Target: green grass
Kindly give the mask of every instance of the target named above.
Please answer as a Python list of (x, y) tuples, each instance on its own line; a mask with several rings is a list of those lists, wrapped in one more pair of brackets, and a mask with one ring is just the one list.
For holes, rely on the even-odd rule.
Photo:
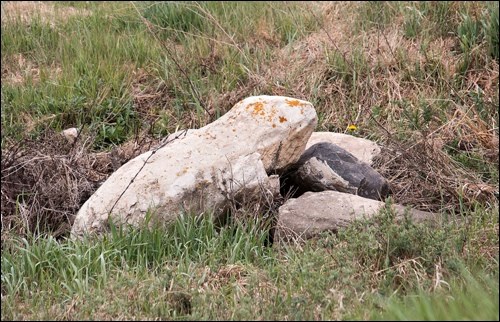
[[(2, 19), (1, 33), (2, 67), (1, 110), (2, 191), (2, 319), (177, 319), (181, 320), (258, 319), (280, 320), (457, 319), (498, 320), (498, 200), (485, 198), (485, 191), (498, 190), (498, 81), (498, 2), (377, 2), (345, 3), (256, 2), (45, 2), (41, 12), (26, 7), (22, 13), (30, 16), (28, 23), (15, 13), (15, 19)], [(3, 173), (6, 152), (17, 147), (33, 147), (48, 141), (47, 134), (71, 127), (82, 128), (90, 148), (83, 153), (106, 152), (141, 135), (158, 139), (178, 129), (201, 127), (219, 118), (243, 97), (266, 94), (291, 96), (313, 102), (319, 117), (317, 131), (344, 132), (349, 124), (356, 124), (354, 135), (377, 141), (391, 152), (379, 170), (393, 181), (398, 202), (415, 207), (446, 209), (446, 220), (433, 228), (408, 222), (395, 225), (392, 212), (384, 211), (373, 220), (357, 222), (336, 235), (326, 234), (305, 243), (268, 247), (268, 223), (261, 221), (259, 213), (249, 213), (250, 221), (231, 220), (220, 228), (208, 216), (186, 215), (168, 229), (115, 229), (101, 239), (78, 241), (67, 239), (72, 219), (66, 208), (36, 211), (41, 193), (22, 186), (11, 195)], [(67, 150), (33, 150), (23, 151), (36, 158), (38, 152), (61, 157)], [(4, 213), (5, 195), (17, 202), (12, 213)], [(483, 183), (469, 197), (462, 189)], [(28, 177), (27, 161), (15, 175)], [(14, 2), (1, 2), (4, 13)], [(32, 233), (37, 221), (45, 226)], [(35, 209), (28, 215), (19, 209)], [(35, 186), (54, 186), (49, 181)], [(74, 168), (84, 174), (89, 168)]]
[[(486, 319), (494, 319), (498, 314), (498, 286), (490, 281), (498, 275), (498, 256), (477, 262), (475, 253), (464, 257), (461, 249), (466, 246), (471, 253), (497, 246), (494, 232), (485, 231), (484, 227), (498, 225), (498, 218), (478, 208), (473, 218), (484, 218), (463, 225), (445, 221), (434, 229), (408, 221), (402, 225), (394, 223), (394, 213), (386, 210), (370, 221), (360, 221), (337, 235), (326, 234), (302, 244), (265, 246), (268, 228), (261, 219), (252, 222), (232, 221), (218, 228), (209, 215), (180, 217), (169, 229), (133, 229), (115, 228), (104, 238), (79, 241), (40, 236), (26, 239), (15, 239), (2, 253), (2, 319), (83, 319), (87, 318), (120, 319), (294, 319), (362, 319), (379, 314), (390, 317), (454, 319), (465, 309), (471, 309), (466, 315), (474, 319), (476, 312)], [(471, 310), (481, 300), (484, 310)], [(482, 245), (475, 245), (473, 240), (484, 237)], [(474, 274), (470, 274), (465, 267), (473, 267)], [(447, 304), (456, 307), (448, 313)], [(414, 311), (404, 309), (409, 304)]]
[[(70, 17), (53, 27), (39, 18), (33, 18), (29, 25), (17, 20), (2, 27), (2, 64), (16, 64), (14, 55), (19, 54), (39, 66), (60, 66), (61, 74), (55, 79), (42, 78), (40, 82), (27, 81), (21, 89), (16, 85), (2, 85), (2, 119), (7, 136), (20, 138), (18, 123), (22, 123), (24, 114), (41, 116), (55, 114), (48, 126), (60, 130), (64, 127), (99, 124), (99, 132), (95, 145), (96, 149), (103, 149), (120, 143), (133, 136), (138, 125), (145, 128), (151, 124), (141, 124), (135, 115), (131, 115), (129, 107), (133, 102), (130, 91), (135, 70), (144, 68), (153, 75), (151, 82), (165, 84), (166, 91), (162, 95), (172, 94), (175, 98), (176, 118), (184, 118), (194, 110), (198, 113), (202, 112), (193, 89), (204, 97), (233, 90), (248, 78), (247, 70), (255, 70), (261, 59), (261, 53), (251, 53), (242, 43), (251, 36), (260, 23), (266, 22), (276, 35), (272, 35), (285, 45), (315, 30), (317, 25), (310, 15), (300, 14), (293, 3), (281, 8), (276, 4), (231, 2), (169, 3), (136, 3), (140, 14), (157, 26), (158, 33), (163, 39), (172, 40), (183, 49), (180, 53), (175, 49), (173, 57), (166, 52), (161, 52), (162, 44), (156, 42), (144, 24), (135, 8), (130, 3), (100, 4), (92, 3), (91, 7), (95, 7), (91, 15)], [(154, 105), (154, 110), (145, 112), (161, 117), (163, 107)], [(197, 121), (203, 125), (208, 121), (198, 115)], [(34, 130), (35, 134), (48, 124), (43, 124)], [(232, 106), (224, 106), (217, 113), (224, 112)], [(222, 44), (221, 48), (214, 52), (214, 44)], [(200, 64), (208, 56), (214, 60)], [(169, 125), (167, 133), (176, 128)], [(179, 61), (180, 69), (174, 62)], [(166, 43), (170, 48), (174, 43)]]
[(61, 73), (52, 79), (41, 76), (39, 82), (29, 81), (23, 86), (8, 84), (2, 86), (2, 124), (6, 125), (6, 136), (20, 137), (19, 128), (15, 125), (23, 122), (23, 116), (29, 115), (33, 119), (48, 115), (55, 115), (48, 124), (42, 123), (26, 134), (35, 134), (47, 125), (59, 131), (69, 126), (81, 127), (85, 124), (96, 125), (92, 130), (100, 133), (96, 141), (97, 148), (120, 143), (132, 134), (138, 120), (129, 109), (132, 103), (129, 90), (132, 69), (143, 67), (144, 62), (159, 58), (159, 52), (147, 42), (147, 33), (136, 31), (127, 37), (123, 37), (124, 30), (128, 30), (128, 25), (113, 24), (109, 24), (104, 11), (97, 10), (90, 16), (72, 18), (53, 28), (46, 23), (35, 20), (30, 23), (29, 27), (19, 22), (2, 27), (2, 63), (8, 62), (14, 54), (21, 54), (28, 60), (33, 60), (36, 65), (43, 66), (50, 70), (51, 66), (60, 66)]
[(391, 299), (384, 314), (372, 316), (372, 320), (474, 320), (499, 320), (499, 303), (498, 275), (475, 277), (465, 270), (457, 280), (443, 285), (444, 291), (439, 291), (431, 295), (421, 292), (413, 295), (395, 299)]

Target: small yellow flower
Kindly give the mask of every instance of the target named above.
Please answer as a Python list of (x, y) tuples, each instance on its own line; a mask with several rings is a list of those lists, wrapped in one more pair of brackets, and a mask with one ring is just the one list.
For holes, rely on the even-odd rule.
[(355, 125), (353, 124), (349, 124), (351, 125), (348, 125), (347, 130), (351, 131), (355, 131), (359, 128)]

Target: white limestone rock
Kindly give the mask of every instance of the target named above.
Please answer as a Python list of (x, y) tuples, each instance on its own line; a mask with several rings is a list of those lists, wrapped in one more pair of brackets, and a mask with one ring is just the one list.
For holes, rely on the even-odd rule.
[[(290, 239), (298, 238), (307, 239), (315, 236), (325, 231), (330, 231), (337, 232), (339, 228), (346, 227), (355, 220), (372, 217), (378, 213), (380, 209), (386, 205), (384, 202), (379, 201), (341, 192), (331, 190), (320, 192), (308, 192), (297, 198), (288, 199), (279, 209), (274, 241), (286, 241)], [(436, 214), (412, 209), (407, 209), (403, 206), (399, 205), (392, 205), (397, 214), (397, 217), (402, 218), (407, 210), (413, 220), (417, 222), (428, 221), (436, 221), (438, 218)]]
[(78, 136), (78, 129), (76, 128), (69, 128), (62, 131), (61, 134), (65, 137), (69, 144), (73, 144), (76, 140)]
[(241, 101), (223, 116), (214, 122), (172, 141), (159, 149), (144, 153), (129, 161), (112, 174), (85, 203), (78, 212), (72, 230), (72, 237), (79, 237), (86, 233), (102, 232), (107, 230), (110, 215), (114, 223), (138, 226), (143, 222), (148, 209), (154, 210), (155, 222), (166, 223), (173, 221), (182, 210), (198, 212), (207, 212), (212, 210), (218, 215), (228, 206), (230, 198), (241, 198), (247, 195), (252, 196), (258, 191), (269, 190), (276, 194), (275, 179), (269, 181), (268, 174), (281, 173), (298, 160), (305, 149), (306, 144), (317, 123), (316, 111), (310, 102), (280, 96), (254, 96)]

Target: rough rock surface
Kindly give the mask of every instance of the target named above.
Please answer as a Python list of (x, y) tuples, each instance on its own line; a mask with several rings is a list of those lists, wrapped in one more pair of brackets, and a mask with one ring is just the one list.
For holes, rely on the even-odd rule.
[(299, 188), (299, 194), (309, 191), (313, 191), (317, 192), (327, 190), (333, 190), (353, 194), (372, 199), (379, 200), (383, 200), (389, 195), (389, 185), (386, 179), (366, 163), (360, 161), (350, 153), (342, 148), (332, 143), (322, 142), (314, 145), (307, 149), (293, 168), (297, 170), (289, 172), (289, 176), (292, 181), (293, 185)]
[(367, 139), (361, 138), (346, 134), (330, 132), (313, 132), (306, 146), (306, 150), (314, 144), (324, 142), (328, 142), (339, 146), (355, 156), (355, 157), (361, 161), (372, 165), (374, 158), (380, 155), (381, 149), (378, 144)]
[[(327, 231), (337, 232), (339, 228), (345, 227), (357, 219), (369, 218), (377, 214), (380, 209), (386, 205), (384, 202), (374, 200), (335, 191), (325, 191), (321, 192), (308, 192), (298, 198), (290, 199), (281, 206), (279, 210), (274, 240), (276, 241), (299, 237), (305, 239), (310, 238), (322, 232)], [(402, 218), (407, 211), (413, 220), (417, 222), (428, 221), (432, 222), (438, 220), (437, 214), (411, 209), (407, 209), (403, 206), (399, 205), (391, 205), (396, 212), (397, 217)]]
[(87, 233), (107, 231), (110, 214), (114, 223), (138, 225), (143, 222), (148, 209), (155, 209), (154, 218), (162, 222), (169, 222), (175, 219), (182, 210), (222, 212), (228, 205), (229, 199), (255, 195), (258, 191), (273, 190), (276, 184), (269, 181), (268, 173), (282, 173), (291, 164), (295, 163), (303, 153), (306, 144), (317, 123), (317, 116), (314, 108), (309, 102), (281, 96), (254, 96), (240, 101), (222, 117), (210, 124), (171, 141), (164, 146), (140, 155), (126, 163), (113, 173), (85, 203), (78, 212), (72, 230), (72, 236), (77, 237)]

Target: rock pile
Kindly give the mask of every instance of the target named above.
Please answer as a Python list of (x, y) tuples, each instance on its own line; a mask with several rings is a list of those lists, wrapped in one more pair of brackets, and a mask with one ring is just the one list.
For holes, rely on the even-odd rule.
[[(144, 222), (147, 213), (152, 213), (152, 219), (148, 224), (169, 224), (183, 212), (225, 214), (234, 200), (259, 200), (282, 197), (284, 186), (294, 195), (280, 207), (277, 220), (277, 236), (281, 238), (292, 235), (310, 237), (324, 230), (334, 230), (361, 216), (370, 216), (376, 213), (389, 193), (389, 183), (371, 167), (371, 163), (381, 149), (373, 142), (343, 134), (320, 132), (313, 133), (317, 123), (316, 111), (311, 103), (293, 98), (278, 96), (253, 96), (241, 101), (222, 117), (201, 129), (180, 131), (169, 136), (163, 144), (129, 161), (116, 170), (84, 204), (77, 214), (72, 229), (72, 236), (77, 238), (89, 233), (102, 233), (108, 230), (109, 223), (137, 226)], [(419, 219), (434, 216), (429, 213), (411, 212)]]

